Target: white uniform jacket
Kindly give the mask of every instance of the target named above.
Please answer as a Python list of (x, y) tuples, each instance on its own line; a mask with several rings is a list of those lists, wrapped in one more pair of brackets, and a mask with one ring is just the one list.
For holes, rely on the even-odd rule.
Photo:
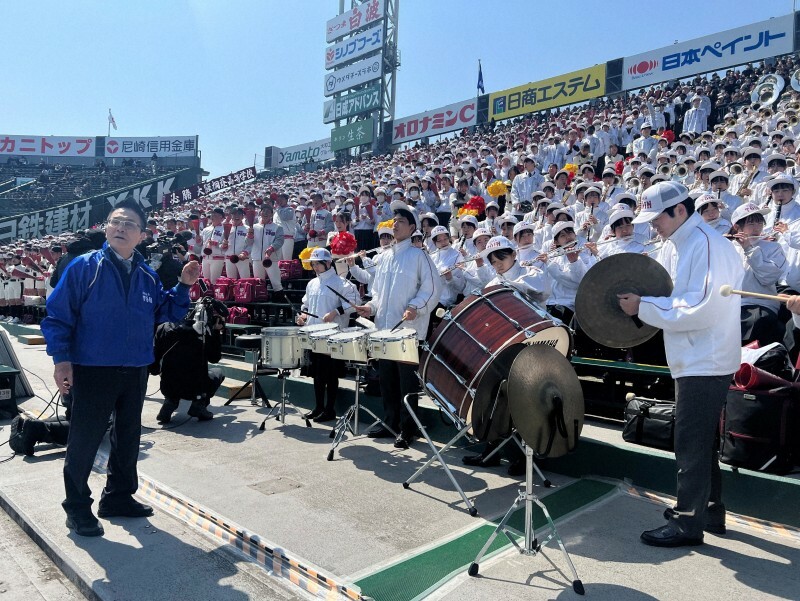
[[(337, 275), (336, 270), (332, 268), (312, 279), (308, 284), (302, 300), (301, 308), (319, 317), (307, 316), (306, 325), (313, 325), (323, 323), (323, 315), (336, 310), (339, 314), (334, 321), (342, 328), (347, 326), (350, 314), (354, 312), (353, 305), (357, 305), (361, 302), (357, 289), (353, 284)], [(349, 305), (328, 288), (333, 288), (354, 304)]]

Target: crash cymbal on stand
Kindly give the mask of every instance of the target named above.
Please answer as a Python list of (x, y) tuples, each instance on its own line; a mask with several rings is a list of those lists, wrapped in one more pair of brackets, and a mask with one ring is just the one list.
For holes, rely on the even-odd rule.
[(542, 345), (533, 345), (527, 347), (517, 355), (509, 372), (507, 388), (508, 402), (514, 426), (526, 444), (539, 456), (558, 457), (574, 449), (583, 426), (584, 416), (584, 400), (581, 385), (570, 362), (560, 353), (551, 347)]
[(642, 296), (670, 296), (673, 284), (668, 272), (655, 260), (642, 254), (630, 253), (621, 253), (606, 258), (590, 268), (580, 283), (576, 296), (575, 315), (581, 329), (597, 343), (613, 348), (628, 348), (645, 342), (657, 333), (658, 329), (629, 316), (622, 311), (617, 295), (621, 293), (632, 293)]

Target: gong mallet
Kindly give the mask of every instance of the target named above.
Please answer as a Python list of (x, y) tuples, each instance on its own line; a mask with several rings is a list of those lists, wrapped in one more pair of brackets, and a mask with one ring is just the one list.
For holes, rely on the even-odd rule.
[(733, 294), (739, 295), (745, 297), (760, 298), (758, 299), (778, 301), (785, 304), (791, 297), (787, 295), (773, 295), (765, 294), (734, 289), (728, 284), (721, 286), (719, 292), (723, 297), (727, 297)]

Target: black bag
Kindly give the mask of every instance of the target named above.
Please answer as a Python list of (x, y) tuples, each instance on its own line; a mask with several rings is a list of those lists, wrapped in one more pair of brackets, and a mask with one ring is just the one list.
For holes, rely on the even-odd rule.
[(627, 402), (625, 409), (625, 424), (622, 436), (625, 441), (649, 447), (674, 451), (675, 401), (662, 401), (651, 399), (644, 399), (635, 397)]
[(759, 391), (730, 388), (720, 421), (720, 461), (731, 466), (777, 474), (785, 474), (792, 470), (799, 456), (797, 428), (800, 423), (798, 407), (798, 390), (790, 387)]

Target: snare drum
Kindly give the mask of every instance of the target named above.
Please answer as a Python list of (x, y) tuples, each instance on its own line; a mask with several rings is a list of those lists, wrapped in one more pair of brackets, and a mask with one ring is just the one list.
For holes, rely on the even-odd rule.
[(368, 352), (371, 359), (382, 359), (415, 365), (419, 364), (419, 358), (416, 331), (410, 328), (402, 328), (394, 331), (384, 330), (369, 332), (369, 345)]
[[(572, 347), (572, 336), (568, 328), (556, 322), (545, 310), (519, 291), (505, 286), (494, 286), (481, 293), (470, 296), (446, 315), (422, 348), (420, 374), (428, 392), (444, 403), (444, 407), (454, 420), (464, 425), (472, 423), (475, 435), (482, 439), (489, 434), (479, 426), (488, 423), (488, 416), (482, 415), (483, 410), (492, 407), (501, 383), (507, 376), (514, 358), (528, 344), (547, 344), (568, 357)], [(494, 424), (502, 433), (511, 428), (509, 424)], [(480, 415), (473, 414), (473, 405), (479, 405)]]
[(352, 328), (332, 335), (327, 341), (330, 356), (333, 358), (358, 363), (367, 363), (368, 359), (368, 332), (361, 328)]
[[(318, 324), (304, 326), (299, 328), (299, 345), (301, 349), (308, 350), (315, 352), (320, 352), (315, 350), (318, 340), (326, 337), (338, 331), (338, 324), (334, 323), (322, 323)], [(311, 336), (320, 334), (323, 333), (322, 337), (318, 336), (312, 343)]]
[(299, 367), (303, 360), (303, 352), (299, 345), (299, 327), (292, 326), (290, 327), (270, 327), (261, 329), (262, 347), (262, 361), (265, 367), (276, 369), (293, 369)]

